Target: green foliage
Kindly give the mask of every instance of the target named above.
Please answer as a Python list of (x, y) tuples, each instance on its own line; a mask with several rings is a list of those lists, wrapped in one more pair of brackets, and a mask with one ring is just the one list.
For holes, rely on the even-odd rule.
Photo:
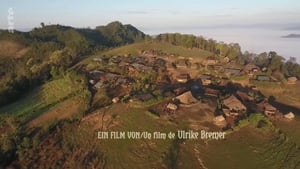
[(47, 25), (41, 23), (42, 28), (37, 28), (27, 33), (15, 31), (15, 33), (11, 34), (6, 31), (1, 32), (0, 36), (0, 40), (7, 40), (16, 42), (26, 46), (29, 49), (22, 58), (6, 57), (0, 57), (0, 106), (16, 100), (19, 97), (31, 88), (43, 83), (51, 78), (59, 78), (64, 72), (66, 70), (77, 62), (81, 60), (83, 56), (102, 49), (126, 44), (144, 40), (145, 35), (131, 25), (123, 25), (117, 21), (107, 25), (108, 26), (97, 27), (97, 29), (77, 29), (72, 27), (59, 25)]
[(85, 100), (88, 106), (91, 95), (86, 85), (87, 81), (84, 76), (78, 74), (74, 72), (67, 72), (60, 78), (49, 82), (37, 88), (33, 91), (28, 94), (21, 99), (14, 103), (3, 107), (0, 110), (1, 113), (7, 113), (19, 117), (22, 122), (27, 121), (37, 116), (46, 111), (53, 106), (71, 97), (78, 96)]
[(145, 92), (149, 90), (153, 90), (155, 87), (156, 82), (158, 77), (159, 77), (157, 72), (153, 71), (149, 72), (140, 72), (136, 78), (136, 81), (133, 86), (133, 89), (137, 91), (143, 91)]
[(269, 69), (273, 71), (277, 70), (281, 70), (280, 69), (283, 63), (284, 59), (282, 56), (277, 55), (277, 53), (272, 51), (270, 53), (269, 51), (269, 56), (270, 60)]
[(241, 64), (245, 64), (252, 63), (262, 68), (264, 67), (268, 68), (268, 72), (267, 72), (270, 76), (272, 72), (273, 72), (279, 71), (286, 77), (294, 76), (300, 78), (300, 65), (296, 62), (296, 58), (295, 57), (291, 57), (285, 62), (284, 58), (273, 51), (271, 51), (268, 53), (266, 52), (259, 54), (250, 53), (246, 51), (246, 52), (237, 58), (237, 61)]
[(259, 128), (268, 127), (272, 127), (272, 123), (263, 115), (260, 113), (254, 113), (256, 114), (251, 114), (249, 117), (249, 121), (250, 125), (253, 125), (251, 126)]
[(100, 31), (102, 35), (106, 38), (108, 43), (113, 46), (118, 46), (127, 44), (135, 42), (144, 40), (146, 36), (145, 34), (137, 29), (131, 25), (123, 25), (119, 22), (118, 21), (110, 23), (108, 25), (104, 26), (100, 26), (96, 28), (96, 29)]
[(30, 33), (24, 32), (22, 32), (15, 30), (14, 33), (10, 33), (9, 31), (1, 31), (0, 34), (0, 40), (8, 40), (12, 41), (17, 42), (26, 46), (30, 45), (32, 43), (33, 39), (29, 34)]
[(93, 98), (92, 107), (91, 105), (92, 109), (95, 109), (103, 107), (108, 105), (112, 103), (111, 98), (109, 97), (107, 92), (106, 89), (99, 89), (95, 94)]
[(222, 43), (218, 43), (214, 40), (210, 39), (205, 39), (202, 37), (197, 37), (193, 35), (189, 35), (176, 33), (169, 33), (165, 34), (162, 34), (158, 35), (155, 39), (159, 41), (171, 43), (171, 44), (176, 45), (183, 46), (189, 48), (197, 48), (212, 52), (212, 53), (226, 57), (230, 59), (234, 59), (239, 56), (241, 55), (241, 50), (239, 45), (235, 43), (229, 44)]
[(253, 127), (257, 128), (270, 129), (275, 129), (275, 128), (272, 123), (272, 122), (269, 121), (263, 114), (259, 113), (253, 113), (247, 118), (239, 121), (238, 127), (237, 125), (236, 129), (238, 129), (245, 126), (250, 125)]

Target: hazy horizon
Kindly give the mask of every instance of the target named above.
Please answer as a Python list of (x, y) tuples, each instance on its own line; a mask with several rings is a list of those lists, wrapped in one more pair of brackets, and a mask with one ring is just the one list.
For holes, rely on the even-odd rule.
[(8, 29), (8, 25), (9, 10), (13, 11), (11, 22), (13, 22), (13, 27), (18, 30), (27, 31), (35, 27), (40, 27), (40, 23), (66, 25), (78, 28), (94, 28), (100, 25), (105, 25), (113, 21), (119, 21), (125, 24), (131, 24), (147, 34), (153, 35), (161, 33), (172, 32), (187, 33), (214, 39), (219, 41), (239, 43), (244, 51), (246, 50), (257, 53), (273, 50), (287, 58), (291, 56), (296, 57), (299, 63), (300, 55), (296, 46), (299, 46), (299, 39), (284, 39), (280, 37), (292, 33), (300, 33), (300, 25), (300, 1), (294, 0), (266, 0), (240, 1), (230, 0), (226, 1), (218, 0), (207, 1), (197, 0), (188, 0), (184, 1), (180, 0), (167, 1), (151, 0), (125, 0), (103, 1), (92, 0), (87, 2), (79, 0), (54, 0), (50, 1), (46, 0), (37, 1), (31, 0), (26, 1), (10, 0), (3, 0), (0, 9), (0, 29)]

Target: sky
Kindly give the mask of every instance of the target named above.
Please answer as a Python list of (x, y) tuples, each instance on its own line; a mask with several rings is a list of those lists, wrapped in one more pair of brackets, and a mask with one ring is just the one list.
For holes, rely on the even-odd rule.
[(79, 0), (1, 0), (0, 11), (0, 29), (8, 29), (8, 9), (13, 8), (13, 21), (15, 29), (27, 29), (35, 27), (39, 27), (41, 22), (48, 24), (57, 24), (70, 25), (76, 27), (93, 27), (106, 24), (117, 20), (123, 23), (129, 23), (133, 25), (147, 33), (155, 33), (159, 31), (177, 31), (194, 28), (222, 26), (249, 26), (288, 25), (299, 24), (300, 12), (300, 0), (90, 0), (88, 1)]

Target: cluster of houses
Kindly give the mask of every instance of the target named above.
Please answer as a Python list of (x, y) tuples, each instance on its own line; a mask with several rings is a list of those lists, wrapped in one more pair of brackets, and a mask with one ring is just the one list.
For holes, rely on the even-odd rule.
[(218, 116), (216, 116), (214, 120), (215, 124), (220, 126), (222, 127), (235, 126), (239, 120), (245, 118), (251, 113), (256, 112), (260, 112), (264, 114), (266, 116), (273, 119), (275, 118), (279, 118), (292, 119), (295, 117), (294, 113), (290, 112), (284, 115), (276, 108), (269, 103), (263, 96), (257, 97), (260, 93), (253, 94), (254, 91), (249, 90), (245, 91), (237, 90), (237, 91), (229, 96), (222, 100), (221, 112), (223, 113)]
[[(266, 116), (271, 117), (280, 114), (276, 108), (266, 101), (266, 100), (254, 87), (250, 88), (235, 89), (235, 91), (230, 91), (228, 85), (231, 83), (228, 77), (233, 76), (246, 75), (259, 81), (276, 81), (277, 79), (271, 76), (264, 75), (260, 75), (260, 72), (266, 71), (253, 64), (248, 64), (242, 67), (239, 65), (230, 63), (228, 59), (224, 58), (223, 64), (215, 57), (207, 57), (204, 63), (192, 62), (190, 59), (182, 58), (172, 63), (156, 56), (161, 55), (171, 55), (158, 51), (151, 50), (149, 51), (141, 51), (141, 56), (132, 57), (128, 56), (114, 56), (107, 58), (96, 57), (93, 60), (97, 62), (105, 63), (109, 65), (116, 65), (118, 68), (126, 70), (126, 74), (107, 72), (100, 70), (94, 70), (89, 72), (89, 81), (93, 88), (97, 89), (111, 85), (119, 85), (128, 88), (135, 82), (135, 74), (143, 72), (158, 72), (159, 69), (171, 67), (176, 68), (196, 69), (203, 67), (212, 66), (212, 68), (228, 76), (225, 78), (217, 78), (209, 74), (203, 74), (196, 78), (192, 78), (188, 73), (182, 73), (175, 76), (175, 80), (170, 84), (166, 84), (162, 88), (158, 88), (155, 92), (163, 96), (174, 96), (172, 100), (166, 104), (164, 110), (170, 113), (175, 113), (178, 108), (183, 104), (192, 104), (198, 102), (200, 99), (213, 97), (218, 100), (218, 107), (220, 114), (214, 118), (214, 123), (217, 125), (223, 127), (234, 126), (239, 120), (247, 117), (252, 112), (263, 112)], [(133, 98), (132, 100), (138, 100), (144, 102), (148, 101), (158, 96), (152, 92), (138, 94), (131, 96), (126, 96)], [(292, 77), (287, 79), (289, 84), (296, 84), (297, 78)], [(283, 116), (288, 119), (294, 119), (294, 114), (291, 112)], [(116, 97), (111, 101), (115, 103), (120, 100), (120, 97)]]
[[(213, 79), (218, 82), (212, 85), (213, 76), (206, 74), (202, 74), (199, 78), (200, 83), (193, 84), (188, 87), (181, 87), (174, 89), (175, 96), (172, 100), (165, 105), (165, 111), (173, 113), (179, 108), (181, 104), (191, 104), (195, 103), (203, 98), (215, 97), (220, 100), (220, 104), (219, 108), (220, 114), (214, 118), (214, 123), (222, 128), (235, 126), (238, 122), (240, 120), (247, 117), (250, 113), (257, 112), (261, 112), (268, 117), (272, 118), (283, 117), (287, 119), (292, 119), (296, 116), (291, 112), (284, 115), (281, 113), (265, 99), (263, 95), (253, 87), (245, 88), (239, 88), (233, 91), (228, 91), (227, 89), (230, 82), (228, 79)], [(181, 76), (178, 80), (178, 82), (185, 83), (188, 81), (188, 75)], [(182, 79), (183, 77), (187, 78), (183, 81)], [(196, 80), (192, 80), (195, 82)]]
[[(164, 68), (166, 61), (160, 58), (153, 56), (154, 57), (134, 56), (116, 56), (109, 57), (101, 56), (93, 58), (93, 62), (104, 65), (103, 67), (107, 66), (115, 66), (117, 72), (112, 72), (105, 70), (95, 70), (89, 71), (89, 81), (93, 88), (97, 89), (111, 85), (121, 85), (125, 87), (128, 87), (135, 82), (135, 77), (139, 74), (145, 72), (158, 72), (158, 70)], [(112, 81), (114, 83), (108, 83)]]
[[(267, 68), (265, 67), (260, 67), (254, 64), (250, 63), (249, 63), (245, 65), (241, 65), (234, 62), (230, 62), (228, 58), (225, 58), (227, 57), (221, 59), (214, 56), (210, 56), (200, 62), (194, 61), (190, 58), (180, 58), (178, 59), (174, 62), (168, 63), (167, 67), (172, 68), (177, 68), (198, 69), (204, 68), (206, 69), (211, 68), (209, 69), (214, 70), (219, 73), (223, 73), (228, 77), (247, 75), (251, 80), (270, 82), (278, 82), (282, 79), (280, 77), (284, 75), (278, 75), (278, 72), (274, 72), (273, 74), (269, 75), (265, 72), (267, 72)], [(287, 78), (287, 84), (295, 84), (298, 79), (295, 77), (291, 77)]]

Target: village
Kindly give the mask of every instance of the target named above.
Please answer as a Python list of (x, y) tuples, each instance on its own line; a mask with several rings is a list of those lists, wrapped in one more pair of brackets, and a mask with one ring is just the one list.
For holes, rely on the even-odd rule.
[[(187, 58), (170, 54), (155, 50), (141, 51), (139, 56), (126, 55), (124, 56), (97, 56), (93, 58), (94, 66), (86, 70), (89, 78), (89, 85), (96, 95), (97, 91), (104, 88), (108, 90), (109, 96), (111, 103), (132, 103), (134, 104), (152, 102), (157, 103), (149, 105), (149, 111), (161, 118), (174, 119), (175, 117), (179, 118), (189, 111), (197, 113), (206, 113), (206, 122), (212, 123), (220, 128), (225, 129), (231, 128), (237, 125), (239, 121), (246, 118), (252, 113), (261, 113), (271, 119), (283, 119), (292, 120), (295, 116), (293, 112), (281, 112), (275, 107), (269, 103), (268, 99), (259, 90), (255, 85), (251, 85), (251, 82), (256, 81), (271, 83), (281, 83), (278, 74), (266, 75), (267, 68), (263, 67), (259, 67), (253, 64), (241, 65), (226, 58), (219, 58), (212, 56), (205, 58)], [(240, 76), (246, 77), (248, 82), (245, 84), (236, 83), (230, 80)], [(293, 76), (285, 80), (287, 84), (292, 85), (296, 83), (298, 79)]]

